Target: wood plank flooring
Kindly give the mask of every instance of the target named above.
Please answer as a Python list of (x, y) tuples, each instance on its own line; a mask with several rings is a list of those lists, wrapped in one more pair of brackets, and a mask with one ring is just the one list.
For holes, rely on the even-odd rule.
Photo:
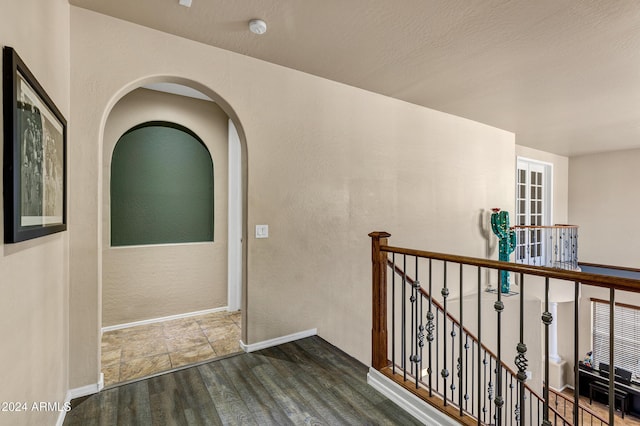
[[(580, 404), (578, 404), (589, 408), (606, 420), (609, 420), (609, 407), (605, 404), (603, 404), (595, 400), (590, 404), (587, 396), (580, 395)], [(624, 420), (621, 416), (621, 413), (618, 409), (615, 414), (615, 426), (640, 426), (640, 418), (634, 416), (630, 414), (626, 414)], [(570, 413), (565, 417), (572, 419), (573, 404), (569, 402), (565, 403), (563, 400), (556, 408), (560, 413)], [(574, 396), (572, 389), (565, 389), (562, 393), (571, 400), (573, 400)], [(593, 424), (595, 425), (600, 424), (594, 420)], [(550, 399), (553, 404), (554, 400)]]
[(106, 390), (94, 395), (72, 401), (72, 409), (66, 416), (64, 425), (302, 425), (419, 425), (420, 423), (365, 383), (368, 367), (318, 337), (314, 336), (294, 342), (247, 354), (238, 355)]

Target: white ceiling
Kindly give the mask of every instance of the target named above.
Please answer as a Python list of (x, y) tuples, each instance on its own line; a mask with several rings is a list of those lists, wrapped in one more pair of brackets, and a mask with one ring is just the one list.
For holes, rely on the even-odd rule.
[[(206, 0), (194, 0), (191, 8), (180, 6), (177, 0), (68, 0), (71, 4), (187, 38), (442, 111), (465, 117), (515, 132), (518, 144), (570, 156), (596, 152), (640, 147), (640, 2), (636, 0)], [(248, 32), (248, 21), (253, 18), (262, 18), (269, 24), (267, 33), (260, 36)]]

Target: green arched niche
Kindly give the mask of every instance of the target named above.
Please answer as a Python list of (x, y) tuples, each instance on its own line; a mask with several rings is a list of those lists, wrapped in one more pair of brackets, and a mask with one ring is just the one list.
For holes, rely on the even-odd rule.
[(120, 246), (198, 242), (214, 241), (214, 188), (213, 163), (209, 151), (197, 135), (185, 127), (170, 122), (148, 122), (134, 127), (121, 136), (114, 149), (111, 166), (111, 246)]

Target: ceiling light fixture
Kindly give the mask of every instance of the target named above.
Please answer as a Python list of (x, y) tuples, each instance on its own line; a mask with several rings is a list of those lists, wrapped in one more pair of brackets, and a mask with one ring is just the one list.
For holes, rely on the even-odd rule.
[(252, 33), (260, 35), (265, 33), (267, 30), (267, 26), (266, 22), (260, 19), (253, 19), (249, 21), (249, 28)]
[(192, 1), (193, 0), (179, 0), (179, 4), (186, 7), (191, 7)]

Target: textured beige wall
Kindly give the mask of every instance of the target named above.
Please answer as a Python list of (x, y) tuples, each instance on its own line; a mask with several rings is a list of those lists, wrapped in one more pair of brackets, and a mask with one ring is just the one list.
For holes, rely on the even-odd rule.
[[(102, 327), (226, 306), (227, 300), (227, 237), (228, 171), (227, 128), (228, 117), (215, 103), (143, 89), (138, 89), (121, 99), (113, 108), (106, 124), (103, 148), (103, 214)], [(150, 246), (110, 247), (110, 174), (112, 153), (118, 140), (122, 134), (137, 124), (156, 120), (174, 122), (192, 130), (202, 139), (211, 154), (214, 165), (214, 243), (168, 244)]]
[[(112, 105), (124, 94), (142, 82), (163, 80), (165, 75), (183, 83), (189, 81), (216, 100), (239, 127), (247, 143), (248, 166), (247, 222), (249, 227), (246, 294), (247, 344), (317, 327), (320, 336), (369, 364), (371, 323), (370, 244), (367, 234), (375, 229), (392, 232), (392, 243), (478, 256), (485, 255), (485, 241), (478, 226), (478, 212), (497, 205), (513, 210), (515, 155), (514, 134), (491, 127), (169, 35), (72, 7), (72, 59), (74, 135), (83, 140), (70, 153), (78, 171), (70, 183), (77, 200), (72, 206), (82, 217), (83, 238), (76, 241), (71, 260), (71, 285), (84, 295), (84, 302), (72, 306), (72, 319), (79, 331), (72, 336), (73, 386), (94, 382), (99, 364), (92, 358), (98, 347), (97, 296), (100, 290), (97, 244), (99, 208), (96, 192), (102, 179), (95, 166), (101, 163), (103, 121)], [(252, 237), (255, 224), (269, 224), (270, 238), (257, 240)]]
[(637, 184), (640, 179), (640, 149), (573, 157), (570, 161), (570, 187), (569, 200), (570, 220), (580, 226), (579, 243), (579, 260), (586, 262), (640, 268), (640, 223), (637, 219), (637, 207), (640, 207)]
[[(19, 243), (0, 246), (0, 332), (2, 349), (0, 353), (0, 375), (3, 384), (0, 388), (0, 402), (28, 402), (28, 412), (0, 412), (0, 425), (54, 424), (60, 413), (30, 411), (32, 401), (63, 402), (67, 392), (68, 358), (68, 245), (69, 231)], [(3, 2), (0, 15), (0, 46), (13, 46), (64, 115), (69, 121), (69, 70), (70, 64), (69, 33), (69, 6), (66, 0), (54, 0), (45, 2), (37, 0)], [(3, 229), (0, 229), (0, 240), (4, 241)]]
[[(640, 268), (640, 243), (637, 237), (640, 233), (640, 224), (637, 219), (637, 183), (640, 179), (640, 150), (627, 150), (574, 157), (570, 158), (569, 199), (569, 220), (580, 226), (579, 243), (579, 261), (594, 263)], [(580, 314), (579, 353), (582, 359), (591, 348), (591, 318), (590, 297), (609, 300), (609, 290), (582, 285)], [(640, 306), (640, 294), (617, 291), (616, 301)], [(573, 330), (566, 330), (566, 335), (573, 337)]]

